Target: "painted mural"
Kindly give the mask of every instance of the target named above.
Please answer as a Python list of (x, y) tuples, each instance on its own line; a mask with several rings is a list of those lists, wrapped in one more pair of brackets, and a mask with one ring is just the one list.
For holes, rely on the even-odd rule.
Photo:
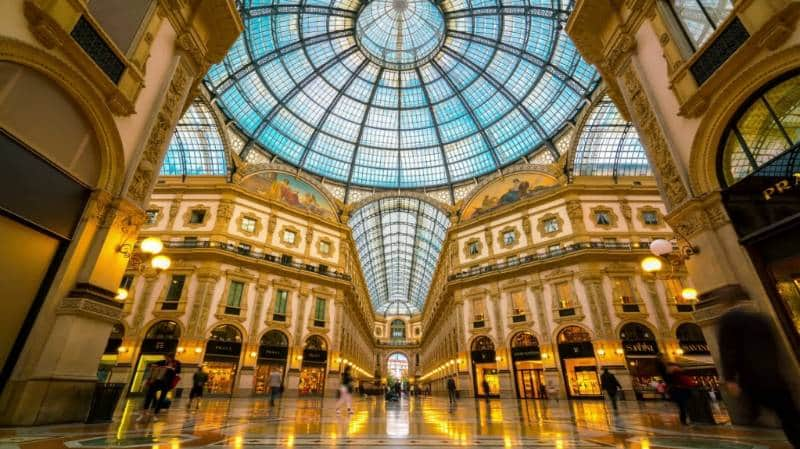
[(463, 219), (470, 219), (490, 212), (536, 194), (539, 189), (556, 185), (557, 181), (554, 177), (541, 173), (515, 173), (487, 185), (476, 194), (464, 208), (462, 214)]
[(243, 179), (241, 186), (256, 193), (281, 202), (289, 206), (300, 209), (319, 216), (327, 218), (335, 218), (335, 210), (326, 197), (315, 188), (309, 184), (288, 174), (277, 172), (267, 172), (256, 174)]

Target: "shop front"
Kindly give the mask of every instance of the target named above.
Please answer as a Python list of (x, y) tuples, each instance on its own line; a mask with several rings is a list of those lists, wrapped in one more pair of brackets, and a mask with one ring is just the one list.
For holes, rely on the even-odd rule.
[(220, 325), (211, 331), (206, 347), (203, 364), (208, 375), (207, 392), (212, 395), (232, 395), (241, 354), (242, 346), (242, 339), (241, 334), (237, 328), (231, 325)]
[(558, 335), (558, 350), (568, 398), (601, 398), (601, 392), (594, 349), (589, 332), (580, 326), (567, 326)]
[(117, 364), (117, 360), (119, 352), (124, 336), (124, 327), (121, 323), (116, 323), (112, 326), (112, 330), (108, 340), (103, 354), (101, 357), (97, 373), (97, 381), (100, 383), (106, 383), (110, 382), (112, 375)]
[(283, 380), (284, 379), (288, 358), (288, 339), (284, 333), (275, 329), (266, 333), (260, 340), (254, 386), (254, 394), (259, 395), (263, 395), (269, 393), (269, 379), (272, 372), (278, 372)]
[(630, 372), (634, 394), (637, 400), (652, 399), (661, 399), (662, 395), (656, 391), (654, 385), (660, 378), (657, 366), (657, 357), (659, 349), (653, 333), (644, 325), (637, 323), (628, 323), (621, 328), (620, 335), (627, 368)]
[(710, 349), (699, 326), (693, 323), (683, 323), (677, 327), (676, 333), (676, 337), (678, 341), (681, 355), (679, 361), (685, 372), (694, 379), (697, 384), (711, 391), (719, 392), (719, 384), (720, 380), (711, 355)]
[(518, 397), (523, 399), (546, 398), (545, 383), (541, 358), (541, 352), (538, 340), (533, 334), (526, 332), (521, 332), (512, 337), (511, 348), (511, 356), (514, 373), (515, 383)]
[[(480, 336), (473, 341), (471, 349), (471, 358), (473, 377), (473, 387), (477, 397), (499, 397), (500, 393), (500, 385), (497, 366), (495, 346), (491, 339), (485, 336)], [(488, 383), (489, 391), (485, 392), (484, 381)]]
[(178, 342), (181, 334), (179, 325), (173, 321), (161, 321), (156, 323), (148, 330), (142, 343), (138, 359), (135, 365), (133, 380), (130, 385), (129, 393), (136, 394), (144, 393), (145, 383), (150, 378), (151, 368), (152, 364), (164, 360), (166, 355), (171, 353), (175, 353), (178, 346)]
[(800, 358), (800, 229), (800, 144), (796, 131), (796, 105), (800, 98), (800, 73), (794, 72), (771, 83), (751, 98), (730, 122), (718, 153), (717, 165), (719, 182), (722, 186), (722, 200), (740, 243), (746, 248), (772, 304), (783, 330), (796, 357)]
[(326, 376), (328, 355), (326, 342), (322, 337), (314, 335), (308, 338), (304, 347), (299, 381), (298, 392), (300, 396), (323, 396), (324, 392)]

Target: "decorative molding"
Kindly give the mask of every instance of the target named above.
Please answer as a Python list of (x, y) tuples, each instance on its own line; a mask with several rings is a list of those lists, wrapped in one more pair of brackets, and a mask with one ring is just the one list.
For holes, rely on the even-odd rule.
[[(184, 213), (183, 216), (183, 226), (187, 228), (194, 229), (203, 227), (207, 224), (211, 217), (211, 209), (203, 204), (191, 205)], [(204, 211), (203, 220), (199, 223), (191, 223), (191, 218), (194, 211)]]
[[(640, 222), (641, 226), (647, 229), (656, 229), (663, 228), (665, 224), (663, 215), (660, 209), (647, 205), (649, 206), (644, 206), (637, 209), (636, 219)], [(655, 214), (657, 223), (653, 224), (648, 224), (645, 219), (644, 214), (650, 212)]]
[[(483, 244), (481, 240), (477, 238), (471, 238), (466, 241), (463, 248), (464, 257), (468, 260), (473, 259), (479, 258), (482, 254), (483, 250)], [(470, 248), (472, 244), (476, 244), (477, 250), (475, 254), (470, 253)]]
[[(242, 211), (237, 219), (238, 228), (240, 232), (244, 233), (245, 235), (253, 237), (257, 237), (260, 233), (263, 227), (262, 223), (261, 218), (250, 212)], [(243, 227), (244, 219), (251, 219), (255, 222), (253, 231), (248, 231)], [(219, 211), (218, 214), (219, 217)]]
[[(319, 255), (326, 258), (332, 258), (336, 251), (334, 242), (330, 238), (326, 237), (322, 237), (317, 239), (316, 248)], [(322, 246), (323, 243), (325, 243), (329, 246), (327, 251), (323, 251)]]
[[(604, 205), (600, 205), (594, 207), (590, 209), (590, 213), (593, 225), (607, 230), (610, 229), (618, 227), (618, 217), (612, 208)], [(598, 223), (597, 216), (598, 218), (598, 213), (602, 213), (602, 211), (606, 213), (609, 220), (609, 224), (604, 224)]]
[[(300, 244), (302, 240), (302, 235), (300, 231), (297, 227), (288, 224), (282, 226), (279, 232), (280, 242), (285, 246), (291, 248), (299, 248)], [(290, 232), (294, 233), (294, 242), (287, 242), (285, 232)]]
[[(519, 245), (520, 243), (520, 234), (517, 227), (512, 225), (502, 228), (498, 233), (498, 239), (500, 246), (505, 249), (509, 249)], [(513, 242), (507, 244), (505, 240), (505, 233), (513, 232)]]
[[(564, 220), (559, 214), (555, 213), (547, 213), (539, 218), (537, 225), (537, 229), (539, 233), (542, 238), (554, 237), (560, 234), (563, 230)], [(549, 231), (545, 230), (546, 224), (550, 220), (554, 220), (557, 226), (556, 230)]]

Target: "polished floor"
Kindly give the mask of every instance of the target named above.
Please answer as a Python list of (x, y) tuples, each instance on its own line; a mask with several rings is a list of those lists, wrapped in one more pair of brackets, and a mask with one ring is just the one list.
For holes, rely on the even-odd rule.
[(283, 399), (272, 408), (263, 399), (206, 399), (197, 411), (188, 412), (180, 399), (155, 422), (140, 425), (135, 419), (141, 401), (127, 401), (121, 415), (110, 424), (82, 424), (0, 429), (0, 449), (127, 448), (171, 449), (232, 447), (238, 449), (345, 447), (368, 448), (434, 448), (458, 446), (492, 448), (647, 448), (703, 449), (790, 448), (780, 431), (723, 425), (680, 426), (671, 403), (655, 402), (642, 403), (623, 402), (616, 413), (601, 401), (535, 401), (462, 399), (453, 408), (446, 399), (425, 397), (389, 403), (377, 398), (356, 399), (353, 415), (335, 414), (334, 399)]

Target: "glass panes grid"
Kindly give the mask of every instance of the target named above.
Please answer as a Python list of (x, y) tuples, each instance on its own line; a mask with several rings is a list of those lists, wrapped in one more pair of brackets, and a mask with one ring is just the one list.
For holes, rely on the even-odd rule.
[(733, 5), (731, 0), (666, 0), (671, 6), (677, 18), (680, 23), (691, 46), (695, 50), (704, 44), (710, 37), (722, 22), (729, 16), (733, 9)]
[[(796, 75), (770, 88), (762, 95), (755, 98), (729, 126), (724, 139), (719, 163), (722, 175), (721, 180), (725, 186), (731, 185), (754, 172), (758, 168), (800, 143), (800, 76)], [(776, 171), (786, 172), (786, 164), (776, 164), (771, 168), (761, 175), (767, 176)]]
[[(439, 25), (431, 17), (443, 14), (445, 36), (428, 57), (417, 58), (406, 69), (365, 54), (366, 39), (357, 37), (360, 2), (337, 0), (308, 4), (290, 0), (279, 3), (246, 0), (239, 2), (246, 29), (222, 63), (213, 66), (205, 81), (224, 113), (233, 120), (236, 126), (257, 144), (245, 153), (265, 150), (287, 162), (327, 178), (356, 185), (390, 188), (411, 188), (444, 185), (476, 177), (535, 153), (574, 117), (599, 80), (596, 71), (581, 59), (563, 29), (572, 6), (572, 1), (526, 0), (516, 8), (495, 0), (476, 4), (445, 0), (437, 5), (404, 0), (410, 9), (413, 2), (429, 21), (406, 21), (402, 41), (382, 44), (390, 47), (410, 38), (412, 47), (423, 53), (431, 46)], [(395, 62), (403, 62), (404, 55), (393, 55)]]
[(645, 153), (635, 129), (630, 123), (625, 121), (612, 101), (606, 95), (593, 109), (582, 131), (576, 150), (573, 169), (576, 176), (649, 176), (653, 174)]
[(444, 213), (429, 203), (414, 198), (396, 197), (373, 201), (358, 209), (349, 221), (375, 311), (386, 314), (409, 315), (421, 312), (450, 221)]
[(161, 171), (161, 175), (227, 175), (227, 163), (225, 150), (219, 130), (208, 106), (200, 100), (195, 100), (189, 107), (177, 125), (166, 155)]

